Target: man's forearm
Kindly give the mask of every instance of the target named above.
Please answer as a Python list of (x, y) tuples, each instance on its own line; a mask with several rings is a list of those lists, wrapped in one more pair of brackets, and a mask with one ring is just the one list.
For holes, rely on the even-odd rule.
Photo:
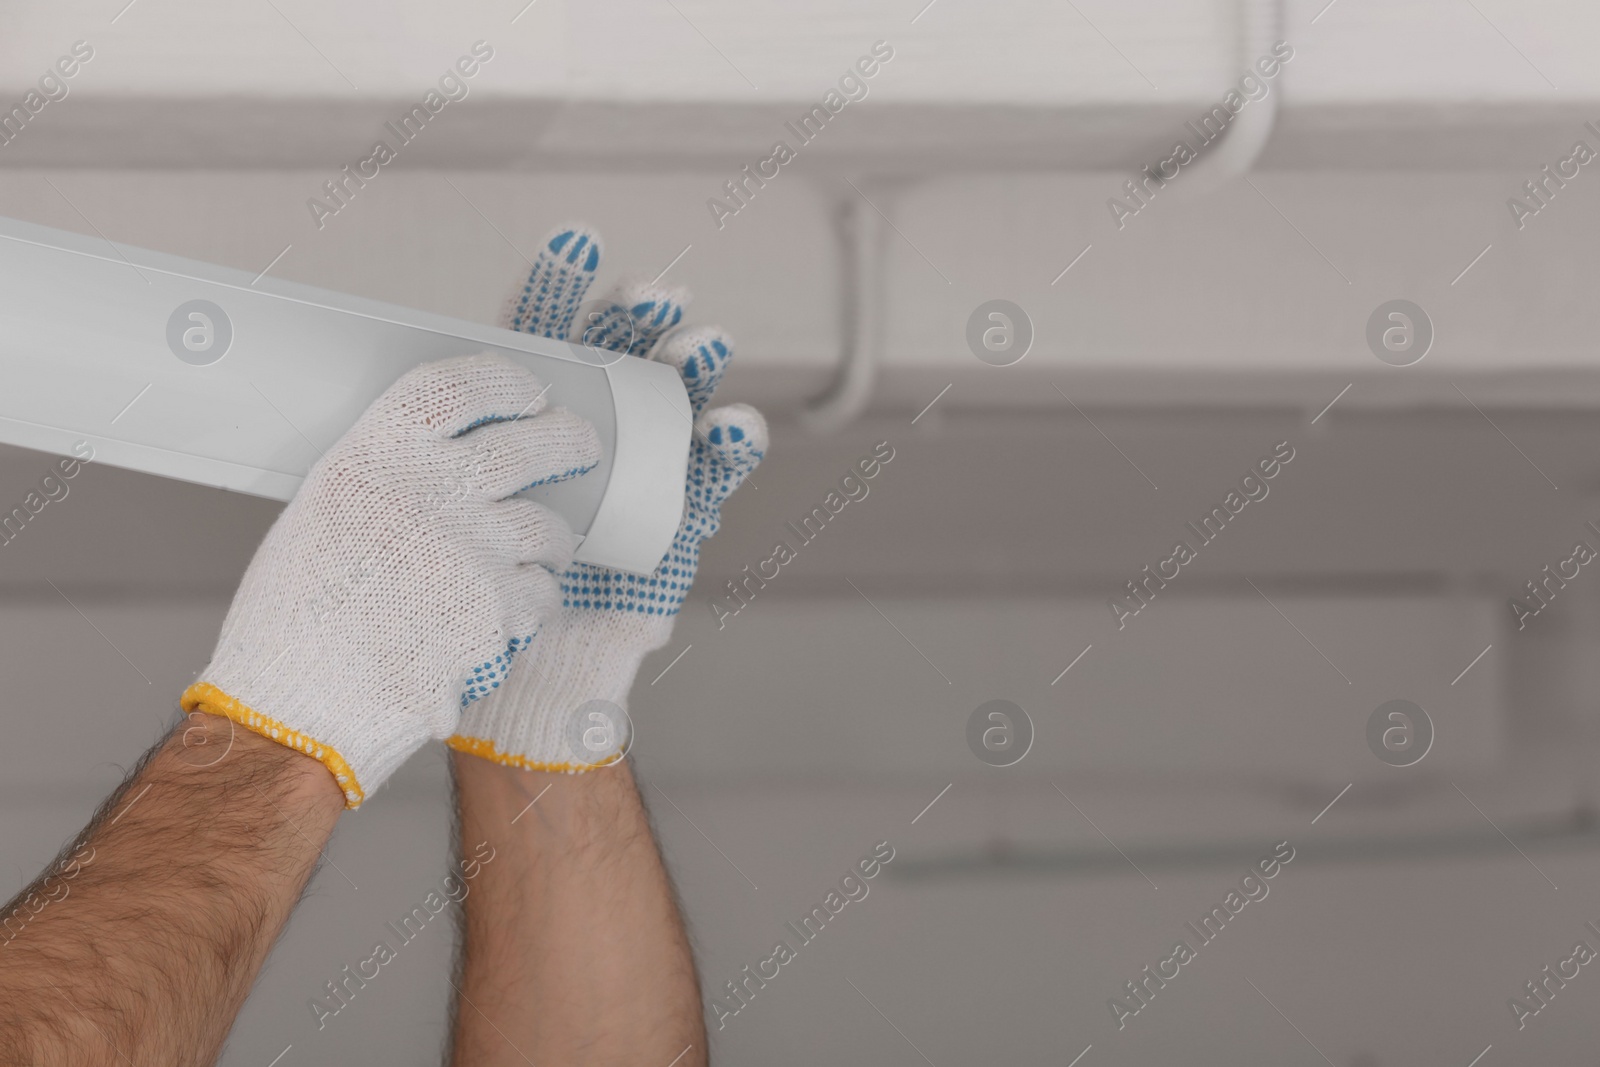
[(194, 713), (158, 745), (57, 863), (0, 914), (0, 1063), (205, 1065), (214, 1062), (246, 993), (310, 875), (343, 805), (343, 793), (325, 768), (309, 758), (213, 716)]
[(673, 892), (627, 761), (580, 775), (528, 772), (457, 752), (453, 757), (463, 841), (488, 841), (495, 849), (495, 863), (485, 866), (464, 903), (464, 933), (453, 1041), (453, 1063), (478, 1067), (533, 1063), (698, 1065), (706, 1063), (704, 1023), (693, 959)]

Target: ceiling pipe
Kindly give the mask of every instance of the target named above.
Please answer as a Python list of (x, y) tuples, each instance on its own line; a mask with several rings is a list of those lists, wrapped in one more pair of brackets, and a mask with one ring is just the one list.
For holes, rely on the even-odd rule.
[[(1205, 841), (1121, 849), (1090, 846), (1071, 847), (1020, 845), (998, 840), (987, 845), (924, 855), (908, 855), (896, 862), (889, 874), (896, 880), (926, 882), (976, 876), (1131, 876), (1133, 871), (1190, 871), (1220, 867), (1248, 868), (1261, 855), (1260, 843), (1239, 841)], [(1505, 856), (1507, 838), (1495, 830), (1481, 830), (1470, 826), (1398, 835), (1353, 835), (1319, 839), (1316, 850), (1307, 849), (1297, 862), (1347, 866), (1359, 863), (1401, 863)], [(1600, 850), (1600, 828), (1594, 811), (1580, 806), (1564, 813), (1521, 822), (1506, 828), (1523, 847), (1567, 851)]]

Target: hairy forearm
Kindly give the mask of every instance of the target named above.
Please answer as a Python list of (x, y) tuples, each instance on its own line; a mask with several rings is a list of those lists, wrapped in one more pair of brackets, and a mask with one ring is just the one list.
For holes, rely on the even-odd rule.
[(209, 715), (192, 714), (152, 751), (56, 864), (6, 908), (0, 926), (0, 1063), (205, 1065), (214, 1061), (257, 972), (310, 875), (344, 803), (331, 774), (311, 759)]
[(706, 1063), (704, 1024), (692, 955), (674, 895), (627, 761), (579, 776), (528, 772), (459, 753), (453, 755), (462, 841), (490, 841), (497, 861), (485, 868), (464, 903), (464, 930), (453, 1041), (454, 1063), (475, 1065), (669, 1063), (689, 1067)]

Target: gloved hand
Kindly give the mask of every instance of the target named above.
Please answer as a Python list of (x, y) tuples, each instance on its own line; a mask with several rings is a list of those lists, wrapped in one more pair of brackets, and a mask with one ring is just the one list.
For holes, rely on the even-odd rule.
[(577, 225), (558, 228), (545, 243), (525, 285), (511, 295), (502, 324), (519, 331), (574, 340), (668, 363), (682, 375), (696, 420), (689, 458), (684, 515), (669, 554), (653, 575), (644, 577), (586, 564), (575, 564), (561, 577), (562, 605), (498, 691), (464, 711), (458, 733), (447, 742), (458, 750), (527, 769), (578, 772), (617, 760), (629, 743), (625, 701), (643, 657), (665, 645), (697, 570), (701, 543), (719, 529), (721, 504), (757, 466), (768, 445), (767, 425), (755, 408), (733, 405), (703, 413), (732, 356), (728, 339), (716, 328), (670, 332), (681, 320), (686, 293), (639, 283), (618, 285), (597, 315), (573, 328), (573, 319), (601, 261), (598, 237)]
[(181, 698), (182, 708), (226, 716), (242, 726), (318, 759), (334, 774), (352, 809), (427, 739), (450, 736), (464, 707), (490, 693), (560, 602), (557, 576), (570, 564), (573, 536), (565, 521), (539, 503), (507, 497), (525, 487), (578, 476), (600, 460), (598, 436), (588, 422), (562, 409), (545, 411), (541, 384), (529, 371), (498, 355), (483, 354), (422, 365), (400, 377), (317, 463), (258, 548), (225, 619), (212, 662)]

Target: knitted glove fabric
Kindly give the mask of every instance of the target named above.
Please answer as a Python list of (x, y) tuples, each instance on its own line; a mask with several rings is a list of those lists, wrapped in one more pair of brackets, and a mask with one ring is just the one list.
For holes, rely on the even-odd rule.
[(544, 245), (525, 285), (512, 295), (504, 323), (511, 328), (557, 338), (572, 336), (586, 344), (664, 362), (679, 370), (696, 418), (688, 465), (684, 515), (669, 553), (653, 575), (644, 577), (586, 564), (574, 564), (561, 578), (562, 605), (497, 693), (465, 710), (459, 732), (447, 742), (459, 750), (528, 769), (577, 772), (612, 763), (628, 748), (631, 727), (624, 710), (627, 695), (644, 656), (665, 646), (697, 570), (701, 543), (719, 529), (721, 504), (757, 466), (769, 443), (762, 415), (744, 404), (705, 411), (733, 353), (726, 336), (716, 329), (670, 331), (680, 322), (687, 293), (640, 283), (619, 285), (583, 322), (572, 323), (600, 261), (600, 241), (590, 229), (575, 225), (556, 229)]
[(501, 356), (486, 354), (425, 364), (400, 377), (316, 464), (268, 533), (247, 569), (222, 628), (212, 661), (180, 699), (183, 709), (215, 713), (319, 760), (333, 773), (353, 809), (428, 738), (446, 738), (456, 728), (462, 709), (493, 691), (521, 651), (561, 602), (557, 576), (569, 565), (574, 537), (563, 519), (532, 500), (506, 499), (521, 489), (579, 475), (596, 465), (601, 454), (595, 429), (574, 413), (545, 408), (542, 385), (530, 372)]

